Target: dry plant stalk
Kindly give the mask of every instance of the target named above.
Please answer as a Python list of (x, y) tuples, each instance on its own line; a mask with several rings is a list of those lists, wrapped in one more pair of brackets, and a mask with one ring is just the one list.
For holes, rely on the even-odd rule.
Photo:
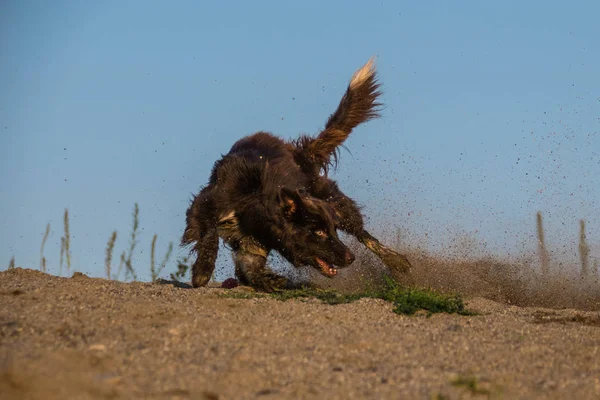
[(105, 267), (107, 278), (109, 281), (111, 278), (111, 264), (113, 251), (115, 243), (117, 236), (117, 231), (114, 231), (108, 241), (106, 250)]
[(168, 249), (162, 262), (161, 263), (157, 272), (156, 278), (158, 278), (158, 274), (164, 269), (172, 253), (173, 249), (173, 242), (170, 242), (169, 245)]
[(581, 264), (581, 274), (583, 278), (587, 277), (589, 273), (589, 256), (590, 248), (588, 244), (586, 239), (585, 228), (585, 222), (582, 218), (580, 221), (579, 248)]
[(549, 273), (549, 260), (548, 253), (545, 242), (545, 237), (542, 218), (541, 212), (537, 211), (537, 226), (538, 246), (541, 264), (542, 274), (547, 277)]
[[(68, 209), (65, 209), (64, 218), (64, 229), (65, 233), (62, 241), (65, 248), (60, 250), (65, 252), (64, 253), (66, 259), (67, 271), (68, 276), (70, 272), (71, 263), (70, 250), (70, 241), (69, 226), (69, 222)], [(62, 272), (62, 265), (61, 267), (61, 274)]]
[(59, 276), (62, 276), (62, 271), (64, 259), (65, 245), (65, 238), (63, 237), (61, 237), (60, 259), (59, 274)]
[(152, 282), (154, 282), (156, 278), (155, 263), (155, 248), (157, 237), (157, 235), (155, 234), (152, 241), (151, 246), (151, 252), (150, 256), (151, 260), (150, 261), (151, 265), (150, 266), (151, 272)]
[(131, 236), (129, 252), (125, 260), (126, 274), (131, 276), (135, 282), (137, 280), (137, 276), (133, 268), (132, 263), (132, 258), (135, 247), (137, 243), (136, 238), (139, 225), (139, 208), (137, 203), (135, 203), (134, 206), (132, 235)]
[(151, 250), (151, 274), (152, 282), (156, 282), (158, 278), (160, 273), (165, 267), (171, 255), (173, 248), (173, 244), (174, 243), (170, 242), (168, 249), (163, 260), (157, 269), (155, 269), (155, 244), (156, 246), (157, 235), (155, 234), (152, 241)]
[(171, 280), (179, 282), (184, 278), (190, 268), (188, 264), (189, 259), (186, 255), (183, 259), (178, 259), (177, 261), (178, 267), (177, 265), (177, 270), (175, 273), (171, 273), (170, 276)]
[(48, 237), (50, 230), (50, 225), (48, 222), (46, 229), (42, 242), (40, 252), (40, 270), (45, 273), (47, 271), (46, 268), (46, 259), (43, 254), (44, 250), (45, 243)]
[(118, 280), (118, 276), (119, 277), (122, 270), (123, 266), (125, 263), (126, 256), (125, 252), (122, 252), (120, 256), (120, 260), (119, 265), (117, 272), (117, 273), (113, 278), (114, 280)]

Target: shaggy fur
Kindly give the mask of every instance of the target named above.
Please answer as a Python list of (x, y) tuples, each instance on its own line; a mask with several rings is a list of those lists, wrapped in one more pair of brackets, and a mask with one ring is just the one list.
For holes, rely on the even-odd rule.
[(274, 249), (295, 266), (310, 265), (329, 277), (336, 276), (337, 268), (349, 266), (354, 260), (354, 255), (339, 239), (336, 231), (341, 230), (352, 235), (382, 259), (385, 264), (398, 271), (407, 272), (411, 266), (405, 257), (384, 246), (364, 229), (362, 216), (357, 205), (339, 189), (337, 183), (327, 177), (329, 167), (337, 165), (338, 150), (356, 126), (377, 116), (379, 88), (372, 59), (354, 74), (336, 110), (329, 118), (323, 131), (315, 137), (303, 135), (293, 141), (287, 142), (267, 132), (259, 132), (241, 139), (234, 144), (228, 153), (215, 163), (207, 186), (194, 198), (186, 216), (187, 224), (182, 240), (182, 245), (192, 244), (197, 257), (192, 269), (192, 283), (194, 287), (206, 285), (213, 273), (218, 250), (219, 236), (233, 250), (236, 277), (243, 283), (264, 291), (271, 291), (290, 286), (287, 280), (268, 269), (266, 261), (269, 252)]

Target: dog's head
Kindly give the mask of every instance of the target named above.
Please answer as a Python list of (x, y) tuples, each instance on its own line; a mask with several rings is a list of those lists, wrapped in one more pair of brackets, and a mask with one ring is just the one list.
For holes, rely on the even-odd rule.
[(309, 265), (315, 268), (328, 277), (336, 276), (338, 267), (347, 267), (354, 261), (355, 257), (345, 244), (339, 239), (337, 232), (339, 220), (334, 209), (329, 203), (311, 196), (302, 190), (295, 190), (283, 187), (278, 194), (278, 206), (283, 216), (284, 222), (284, 231), (287, 237), (294, 241), (292, 246), (287, 246), (282, 253), (291, 263), (297, 266), (304, 265)]

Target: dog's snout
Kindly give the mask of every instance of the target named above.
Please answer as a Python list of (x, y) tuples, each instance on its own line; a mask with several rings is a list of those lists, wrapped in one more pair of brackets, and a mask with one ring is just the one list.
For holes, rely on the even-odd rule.
[(353, 253), (349, 251), (346, 251), (346, 253), (344, 259), (347, 265), (354, 263), (355, 257)]

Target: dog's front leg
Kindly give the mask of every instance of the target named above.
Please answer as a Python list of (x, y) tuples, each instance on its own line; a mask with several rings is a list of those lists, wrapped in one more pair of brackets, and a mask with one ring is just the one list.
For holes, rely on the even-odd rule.
[(393, 270), (403, 273), (409, 272), (412, 267), (406, 256), (395, 251), (382, 244), (368, 232), (364, 228), (361, 214), (354, 202), (345, 196), (336, 199), (334, 207), (341, 220), (340, 227), (342, 230), (354, 236), (371, 251), (381, 259), (384, 264)]
[(340, 229), (354, 236), (364, 245), (381, 259), (385, 265), (395, 271), (403, 273), (409, 272), (412, 267), (406, 256), (395, 251), (383, 245), (378, 240), (365, 230), (362, 215), (356, 203), (342, 192), (334, 182), (330, 181), (330, 184), (323, 186), (329, 189), (326, 198), (333, 206), (337, 215)]
[(326, 201), (333, 206), (337, 218), (337, 222), (340, 229), (358, 238), (364, 230), (363, 217), (357, 204), (340, 190), (336, 182), (324, 177), (319, 177), (314, 183), (311, 189), (311, 194), (316, 197)]
[(253, 239), (245, 237), (241, 240), (239, 248), (234, 254), (235, 273), (236, 277), (242, 284), (250, 286), (257, 290), (265, 292), (271, 292), (289, 287), (290, 285), (287, 279), (271, 271), (266, 264), (268, 252), (265, 248), (258, 244)]
[(218, 253), (219, 240), (218, 235), (214, 212), (214, 204), (212, 194), (212, 187), (208, 186), (201, 191), (194, 199), (186, 213), (186, 228), (182, 240), (182, 245), (188, 245), (194, 243), (192, 251), (196, 253), (197, 257), (192, 267), (192, 283), (193, 287), (198, 287), (205, 286), (210, 279), (215, 268), (215, 264)]
[(406, 256), (395, 251), (383, 245), (374, 237), (366, 231), (364, 229), (361, 234), (356, 238), (362, 243), (382, 260), (384, 264), (393, 270), (403, 273), (408, 273), (412, 267)]
[(216, 260), (218, 253), (218, 237), (216, 227), (208, 227), (197, 240), (194, 249), (197, 254), (197, 258), (192, 267), (192, 287), (198, 287), (205, 286), (211, 278), (215, 267)]

